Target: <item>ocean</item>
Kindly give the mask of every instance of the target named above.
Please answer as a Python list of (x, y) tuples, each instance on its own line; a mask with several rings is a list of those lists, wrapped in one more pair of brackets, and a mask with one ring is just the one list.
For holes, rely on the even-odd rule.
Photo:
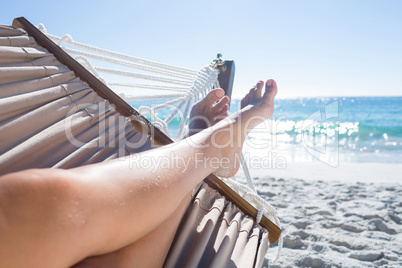
[[(275, 100), (275, 110), (273, 116), (250, 133), (244, 150), (246, 154), (262, 157), (282, 157), (289, 161), (301, 162), (306, 161), (320, 161), (335, 166), (341, 162), (368, 162), (391, 163), (402, 163), (402, 97), (322, 97), (318, 98), (292, 98)], [(177, 116), (168, 126), (170, 137), (176, 137), (181, 117)], [(154, 101), (146, 102), (129, 102), (133, 107), (138, 109), (141, 105), (153, 106), (159, 103)], [(240, 106), (240, 99), (232, 99), (230, 113), (238, 110)], [(169, 115), (172, 109), (158, 111), (157, 116), (163, 119)]]

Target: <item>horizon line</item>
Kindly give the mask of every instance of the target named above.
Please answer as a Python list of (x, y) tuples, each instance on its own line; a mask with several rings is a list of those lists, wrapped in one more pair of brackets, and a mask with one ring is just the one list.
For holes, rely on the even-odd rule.
[[(276, 96), (275, 99), (280, 99), (307, 98), (347, 98), (360, 97), (364, 97), (385, 98), (385, 97), (389, 98), (402, 97), (402, 95), (323, 95), (321, 96)], [(243, 98), (243, 96), (234, 96), (230, 99), (239, 99)]]

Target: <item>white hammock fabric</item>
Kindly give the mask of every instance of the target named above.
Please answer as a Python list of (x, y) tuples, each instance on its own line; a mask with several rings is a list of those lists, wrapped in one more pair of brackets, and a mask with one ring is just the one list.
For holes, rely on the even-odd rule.
[[(149, 114), (154, 124), (170, 137), (167, 125), (177, 116), (181, 118), (176, 140), (182, 139), (186, 132), (186, 123), (189, 116), (191, 104), (202, 98), (212, 89), (219, 87), (218, 76), (218, 71), (206, 66), (197, 71), (147, 60), (107, 50), (77, 42), (68, 34), (61, 37), (49, 34), (43, 24), (39, 24), (37, 28), (69, 54), (75, 55), (75, 59), (91, 72), (100, 80), (116, 92), (124, 88), (126, 93), (136, 89), (135, 94), (118, 93), (125, 101), (168, 100), (163, 103), (152, 107), (148, 106), (141, 106), (138, 111), (144, 115)], [(233, 179), (221, 179), (258, 210), (257, 223), (259, 223), (263, 215), (267, 217), (280, 228), (280, 223), (275, 209), (266, 201), (258, 195), (247, 166), (242, 155), (241, 164), (249, 187), (242, 185)], [(174, 106), (172, 113), (164, 119), (158, 117), (156, 112)], [(117, 65), (120, 69), (94, 66), (90, 60)], [(121, 82), (121, 80), (113, 81), (101, 76), (100, 73), (119, 76), (119, 79), (130, 79), (136, 81)], [(283, 242), (282, 234), (279, 240), (278, 254), (275, 262), (279, 257)], [(152, 90), (159, 93), (147, 94), (140, 94), (144, 91)], [(146, 84), (138, 83), (137, 80), (145, 80), (153, 84)], [(120, 67), (135, 69), (136, 72), (125, 70)]]

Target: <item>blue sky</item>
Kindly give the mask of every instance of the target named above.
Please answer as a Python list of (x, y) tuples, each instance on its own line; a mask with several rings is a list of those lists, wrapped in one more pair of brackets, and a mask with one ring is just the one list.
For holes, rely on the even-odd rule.
[(44, 23), (49, 33), (57, 35), (71, 34), (78, 41), (143, 58), (194, 69), (198, 69), (207, 64), (220, 52), (227, 58), (236, 60), (236, 71), (234, 96), (239, 96), (246, 92), (259, 79), (275, 78), (279, 86), (279, 97), (312, 96), (383, 96), (402, 95), (402, 1), (373, 1), (367, 0), (341, 1), (157, 1), (19, 1), (17, 5), (11, 1), (3, 2), (0, 12), (0, 24), (11, 24), (14, 17), (24, 16), (34, 24)]

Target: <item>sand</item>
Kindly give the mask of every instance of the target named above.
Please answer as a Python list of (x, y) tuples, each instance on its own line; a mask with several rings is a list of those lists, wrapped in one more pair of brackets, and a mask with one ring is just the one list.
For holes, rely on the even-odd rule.
[(282, 171), (266, 170), (251, 170), (259, 194), (271, 203), (277, 210), (281, 221), (284, 238), (284, 247), (278, 263), (272, 264), (278, 249), (277, 244), (271, 246), (266, 257), (263, 267), (395, 267), (402, 267), (402, 174), (402, 164), (358, 164), (344, 163), (335, 168), (329, 167), (321, 163), (309, 163), (294, 163)]

